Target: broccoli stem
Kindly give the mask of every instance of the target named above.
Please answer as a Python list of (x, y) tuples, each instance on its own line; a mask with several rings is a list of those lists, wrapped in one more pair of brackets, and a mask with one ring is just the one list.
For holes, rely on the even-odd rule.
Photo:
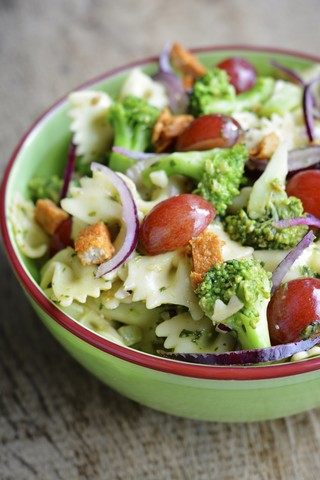
[[(112, 152), (109, 159), (109, 167), (113, 170), (117, 172), (121, 172), (123, 173), (134, 163), (133, 160), (117, 152)], [(119, 145), (114, 145), (117, 146)]]
[[(148, 130), (142, 127), (138, 128), (137, 126), (134, 132), (129, 129), (123, 128), (122, 124), (117, 131), (117, 136), (115, 137), (114, 146), (126, 148), (126, 149), (138, 152), (144, 152), (145, 149), (149, 142), (149, 138), (150, 134)], [(132, 166), (136, 161), (118, 152), (113, 151), (110, 156), (109, 163), (109, 167), (115, 171), (125, 173), (128, 168)]]
[[(148, 104), (147, 100), (132, 96), (126, 96), (122, 102), (116, 102), (111, 105), (108, 112), (108, 120), (112, 127), (114, 134), (114, 139), (113, 146), (122, 147), (126, 149), (140, 152), (144, 152), (150, 145), (151, 141), (152, 129), (159, 114), (159, 110)], [(117, 152), (111, 152), (109, 163), (110, 168), (116, 171), (124, 172), (134, 163), (133, 159), (121, 154)]]
[(260, 108), (267, 100), (272, 95), (274, 87), (275, 82), (273, 78), (269, 77), (259, 77), (254, 87), (247, 91), (239, 94), (236, 97), (234, 106), (236, 111), (249, 110), (254, 107), (260, 114)]
[(197, 184), (196, 189), (192, 192), (211, 202), (215, 209), (217, 214), (221, 216), (225, 215), (228, 205), (231, 204), (234, 197), (239, 194), (239, 186), (242, 180), (243, 176), (245, 162), (248, 156), (245, 146), (241, 144), (237, 144), (230, 148), (217, 148), (205, 151), (179, 152), (162, 156), (149, 167), (142, 171), (142, 180), (146, 187), (152, 188), (152, 183), (150, 177), (150, 173), (163, 170), (169, 176), (177, 174), (185, 176), (194, 180)]
[(212, 150), (204, 152), (200, 152), (196, 151), (192, 152), (176, 152), (162, 157), (152, 165), (142, 172), (142, 178), (145, 185), (151, 188), (153, 184), (150, 178), (150, 173), (161, 170), (165, 171), (168, 176), (171, 176), (176, 174), (188, 176), (196, 181), (200, 181), (203, 173), (203, 164), (206, 158), (210, 156)]
[(254, 324), (253, 323), (252, 319), (243, 313), (239, 312), (235, 315), (236, 319), (232, 324), (232, 328), (237, 334), (238, 339), (243, 349), (259, 349), (268, 347), (271, 345), (270, 340), (268, 328), (268, 324), (266, 315), (266, 311), (268, 302), (268, 300), (263, 302), (263, 308), (260, 309), (260, 317), (258, 322)]

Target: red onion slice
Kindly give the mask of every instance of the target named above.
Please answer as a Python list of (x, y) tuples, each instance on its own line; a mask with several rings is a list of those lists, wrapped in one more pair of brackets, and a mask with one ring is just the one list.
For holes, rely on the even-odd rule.
[(96, 276), (100, 277), (110, 272), (121, 265), (131, 254), (136, 247), (138, 239), (138, 234), (139, 224), (136, 205), (132, 195), (126, 184), (119, 175), (109, 168), (104, 165), (95, 162), (91, 164), (91, 170), (102, 173), (107, 176), (117, 190), (119, 194), (122, 205), (122, 214), (123, 226), (121, 227), (126, 229), (124, 242), (114, 256), (109, 260), (99, 265)]
[(308, 214), (304, 217), (292, 218), (288, 218), (277, 221), (273, 223), (273, 226), (279, 229), (286, 228), (298, 225), (306, 225), (311, 227), (320, 228), (320, 219), (310, 214)]
[(208, 365), (222, 365), (226, 366), (237, 365), (252, 365), (269, 362), (275, 362), (286, 359), (299, 352), (308, 350), (320, 342), (320, 338), (316, 337), (314, 338), (282, 345), (278, 345), (262, 349), (233, 351), (220, 353), (178, 353), (158, 351), (158, 354), (163, 357), (187, 362)]
[(298, 84), (302, 86), (305, 86), (305, 83), (301, 77), (293, 70), (280, 64), (276, 61), (271, 60), (270, 63), (273, 67), (285, 74), (287, 76), (288, 76), (291, 81)]
[(272, 287), (271, 292), (273, 293), (280, 285), (283, 279), (293, 264), (310, 244), (316, 238), (311, 229), (303, 238), (286, 256), (280, 263), (274, 271), (272, 275)]
[(320, 145), (310, 145), (310, 146), (298, 148), (290, 151), (288, 155), (288, 171), (292, 174), (296, 173), (300, 171), (306, 170), (312, 167), (314, 168), (319, 166), (320, 162)]
[(314, 115), (315, 117), (314, 108), (316, 102), (311, 90), (312, 87), (315, 83), (320, 82), (320, 77), (317, 77), (307, 84), (303, 80), (296, 72), (282, 65), (275, 61), (270, 61), (271, 65), (284, 73), (289, 77), (291, 81), (300, 85), (304, 88), (303, 93), (303, 111), (307, 134), (310, 142), (315, 141), (314, 120)]
[(170, 54), (172, 47), (172, 43), (168, 42), (170, 43), (167, 43), (162, 51), (159, 56), (159, 65), (160, 71), (168, 73), (172, 73), (172, 69), (170, 61)]
[(69, 147), (66, 165), (64, 174), (64, 178), (62, 187), (59, 200), (59, 204), (66, 196), (68, 191), (69, 185), (73, 175), (75, 169), (76, 161), (76, 145), (72, 142)]
[(169, 106), (173, 112), (182, 112), (186, 111), (188, 104), (188, 97), (181, 80), (179, 76), (175, 74), (171, 67), (170, 58), (171, 44), (167, 44), (164, 49), (161, 53), (159, 57), (159, 70), (152, 76), (153, 80), (157, 81), (162, 84), (165, 88), (167, 92), (169, 99)]
[(303, 110), (306, 129), (308, 137), (310, 142), (314, 141), (316, 137), (315, 135), (314, 120), (313, 109), (314, 111), (314, 99), (311, 88), (315, 83), (320, 82), (320, 77), (317, 77), (304, 87), (303, 96)]
[(145, 159), (151, 157), (156, 155), (153, 153), (139, 152), (127, 149), (123, 147), (117, 147), (115, 146), (111, 148), (113, 152), (116, 152), (127, 157), (136, 161), (144, 160)]

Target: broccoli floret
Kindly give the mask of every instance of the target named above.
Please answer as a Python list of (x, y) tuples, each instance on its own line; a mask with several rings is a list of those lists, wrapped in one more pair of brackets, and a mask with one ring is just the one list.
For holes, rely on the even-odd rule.
[[(243, 349), (249, 349), (264, 348), (270, 346), (270, 342), (266, 312), (270, 297), (271, 285), (270, 279), (271, 274), (267, 272), (259, 261), (250, 259), (239, 260), (233, 259), (220, 264), (216, 264), (205, 274), (204, 278), (195, 291), (199, 299), (199, 305), (207, 316), (217, 325), (222, 324), (230, 328), (236, 335)], [(237, 311), (229, 307), (235, 298), (238, 303)], [(221, 314), (221, 303), (225, 308), (225, 316)], [(219, 313), (217, 314), (216, 301), (219, 301)]]
[[(150, 147), (151, 141), (152, 129), (159, 115), (160, 111), (156, 108), (150, 105), (146, 100), (132, 96), (126, 96), (122, 102), (114, 102), (110, 107), (108, 113), (108, 119), (114, 131), (114, 141), (113, 145), (135, 151), (145, 151)], [(112, 152), (110, 156), (109, 167), (116, 171), (124, 172), (133, 164), (133, 160), (117, 152)]]
[(49, 178), (36, 177), (30, 180), (28, 184), (28, 188), (31, 200), (35, 203), (39, 199), (45, 198), (50, 199), (57, 204), (59, 201), (61, 191), (63, 182), (63, 180), (56, 175), (54, 175)]
[(231, 148), (220, 149), (218, 148), (206, 151), (182, 152), (177, 152), (160, 157), (156, 162), (142, 172), (142, 178), (146, 186), (153, 186), (150, 178), (150, 174), (156, 171), (165, 171), (168, 176), (177, 174), (186, 176), (197, 182), (197, 188), (192, 192), (201, 196), (213, 204), (218, 215), (224, 215), (228, 206), (232, 203), (232, 198), (239, 194), (239, 186), (243, 178), (244, 166), (248, 156), (247, 150), (241, 143)]
[(223, 69), (214, 68), (209, 70), (194, 83), (193, 89), (190, 97), (189, 108), (191, 113), (195, 116), (211, 113), (230, 113), (236, 97), (236, 92), (234, 87), (229, 82), (228, 75)]
[(249, 90), (237, 95), (234, 87), (229, 82), (228, 76), (226, 72), (218, 68), (213, 68), (207, 72), (195, 82), (190, 98), (189, 108), (191, 113), (196, 116), (213, 113), (219, 113), (232, 114), (233, 112), (251, 109), (258, 110), (265, 101), (271, 96), (274, 86), (274, 80), (270, 77), (258, 77), (255, 86)]
[(308, 227), (301, 225), (280, 229), (276, 228), (273, 223), (279, 220), (287, 218), (293, 218), (305, 216), (302, 203), (298, 198), (292, 196), (288, 197), (285, 191), (285, 181), (287, 173), (287, 148), (285, 144), (281, 144), (271, 158), (265, 171), (255, 183), (251, 192), (247, 206), (234, 215), (229, 215), (224, 218), (224, 225), (232, 240), (238, 241), (243, 245), (253, 246), (256, 249), (273, 249), (284, 250), (292, 248), (301, 240), (308, 230)]
[(285, 218), (290, 218), (301, 217), (303, 214), (303, 209), (300, 201), (294, 197), (286, 197), (282, 203), (281, 208), (283, 215), (279, 214), (280, 208), (278, 212), (271, 209), (266, 213), (266, 216), (259, 219), (251, 219), (246, 209), (241, 209), (238, 214), (225, 217), (224, 222), (226, 231), (228, 232), (232, 240), (236, 241), (246, 246), (251, 246), (257, 249), (265, 249), (286, 250), (294, 247), (303, 237), (307, 232), (308, 228), (304, 226), (295, 226), (288, 228), (278, 229), (273, 226), (273, 222)]

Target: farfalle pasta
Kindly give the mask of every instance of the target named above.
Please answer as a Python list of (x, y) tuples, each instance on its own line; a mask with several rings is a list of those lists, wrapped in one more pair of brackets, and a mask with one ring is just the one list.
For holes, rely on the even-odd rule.
[(112, 131), (109, 125), (105, 120), (107, 113), (112, 101), (109, 95), (103, 92), (82, 90), (82, 91), (73, 92), (69, 97), (69, 101), (71, 108), (69, 115), (72, 120), (70, 128), (74, 135), (74, 141), (77, 145), (79, 155), (83, 157), (84, 162), (89, 162), (102, 156), (109, 147), (112, 141)]
[(52, 290), (52, 300), (63, 306), (70, 306), (75, 299), (81, 303), (85, 303), (88, 297), (98, 298), (102, 290), (107, 290), (111, 288), (111, 283), (102, 278), (96, 278), (96, 266), (85, 266), (81, 265), (80, 261), (75, 252), (71, 247), (69, 247), (60, 251), (45, 264), (41, 271), (41, 277), (40, 284), (41, 288), (45, 289), (51, 286)]
[(13, 229), (18, 246), (22, 253), (28, 257), (33, 258), (41, 258), (48, 252), (49, 239), (48, 235), (43, 230), (35, 221), (34, 216), (35, 207), (32, 202), (23, 198), (21, 194), (16, 193), (10, 211), (10, 216)]

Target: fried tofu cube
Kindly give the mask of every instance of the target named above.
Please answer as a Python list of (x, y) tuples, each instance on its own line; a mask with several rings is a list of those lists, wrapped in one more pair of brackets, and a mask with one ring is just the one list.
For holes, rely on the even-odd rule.
[(199, 62), (195, 55), (190, 52), (186, 50), (178, 43), (174, 43), (171, 50), (170, 55), (171, 60), (176, 69), (180, 71), (183, 74), (190, 77), (195, 79), (201, 77), (206, 72), (206, 68)]
[(223, 263), (222, 247), (223, 243), (219, 237), (214, 233), (206, 230), (197, 237), (190, 240), (193, 262), (193, 270), (190, 276), (193, 289), (196, 289), (198, 285), (203, 279), (206, 272), (216, 263)]
[(115, 249), (111, 241), (110, 233), (106, 225), (102, 221), (86, 227), (79, 232), (75, 242), (75, 250), (83, 266), (84, 265), (98, 265), (110, 259), (115, 254)]
[(48, 234), (52, 235), (60, 224), (70, 216), (67, 213), (55, 204), (52, 200), (48, 199), (40, 199), (36, 201), (35, 214), (35, 220)]
[(165, 108), (161, 113), (158, 118), (153, 128), (152, 135), (152, 143), (155, 145), (157, 153), (161, 153), (165, 151), (170, 150), (174, 145), (176, 139), (195, 118), (191, 115), (182, 114), (176, 115), (172, 115), (169, 109)]

